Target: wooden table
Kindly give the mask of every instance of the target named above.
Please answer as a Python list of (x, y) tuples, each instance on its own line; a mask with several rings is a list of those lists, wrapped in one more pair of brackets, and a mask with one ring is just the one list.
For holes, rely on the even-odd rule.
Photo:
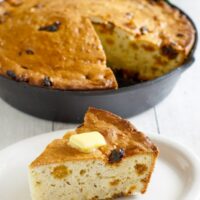
[[(174, 139), (184, 144), (190, 148), (200, 156), (200, 47), (199, 45), (196, 55), (196, 62), (182, 77), (171, 94), (160, 104), (144, 113), (129, 119), (132, 122), (141, 130), (148, 134), (149, 133), (161, 134)], [(75, 124), (66, 124), (43, 120), (30, 116), (19, 111), (0, 100), (0, 149), (5, 147), (20, 140), (46, 132), (67, 128), (73, 128)], [(200, 29), (200, 0), (175, 0), (176, 3), (190, 14)]]

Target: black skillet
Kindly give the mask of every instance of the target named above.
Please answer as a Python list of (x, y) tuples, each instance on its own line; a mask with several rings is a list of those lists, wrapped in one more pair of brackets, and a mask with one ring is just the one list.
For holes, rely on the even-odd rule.
[(183, 11), (173, 5), (171, 5), (182, 12), (192, 23), (196, 31), (196, 36), (194, 45), (185, 63), (178, 68), (163, 76), (153, 80), (123, 87), (121, 87), (117, 90), (86, 91), (64, 91), (32, 86), (26, 83), (13, 81), (2, 76), (0, 76), (0, 94), (1, 98), (14, 107), (22, 111), (41, 118), (57, 121), (70, 122), (78, 122), (82, 121), (85, 112), (89, 106), (91, 106), (111, 111), (125, 118), (138, 114), (152, 107), (157, 104), (169, 94), (184, 71), (191, 66), (194, 61), (194, 54), (197, 43), (197, 30), (193, 22), (190, 17), (186, 15)]

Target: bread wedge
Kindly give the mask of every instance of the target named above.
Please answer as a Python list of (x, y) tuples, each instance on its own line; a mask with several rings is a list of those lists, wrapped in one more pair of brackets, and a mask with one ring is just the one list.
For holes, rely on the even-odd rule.
[[(65, 135), (62, 139), (58, 139), (49, 144), (43, 153), (35, 160), (30, 164), (29, 168), (30, 186), (32, 198), (34, 200), (83, 200), (108, 199), (140, 193), (145, 193), (153, 171), (158, 154), (158, 149), (144, 134), (140, 132), (131, 124), (127, 121), (109, 112), (93, 108), (91, 108), (86, 112), (84, 123), (74, 131), (71, 131)], [(69, 140), (70, 136), (93, 131), (98, 131), (105, 139), (107, 145), (100, 147), (89, 153), (84, 153), (69, 145)]]

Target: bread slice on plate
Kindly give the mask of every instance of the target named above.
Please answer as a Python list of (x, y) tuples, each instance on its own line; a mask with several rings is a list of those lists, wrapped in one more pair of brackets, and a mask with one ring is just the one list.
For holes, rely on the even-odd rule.
[[(116, 115), (106, 111), (93, 108), (89, 108), (85, 116), (84, 123), (74, 131), (70, 131), (61, 139), (57, 139), (48, 145), (42, 154), (31, 163), (29, 167), (30, 187), (33, 200), (83, 200), (108, 199), (140, 193), (145, 193), (153, 171), (158, 154), (158, 149), (145, 135), (137, 130), (132, 124)], [(77, 149), (71, 142), (75, 137), (79, 142), (76, 141)], [(81, 143), (81, 136), (86, 136), (85, 141)], [(85, 143), (87, 150), (79, 147)], [(89, 151), (88, 150), (92, 145), (96, 147)], [(105, 139), (105, 144), (99, 141)], [(94, 134), (98, 133), (98, 137)]]

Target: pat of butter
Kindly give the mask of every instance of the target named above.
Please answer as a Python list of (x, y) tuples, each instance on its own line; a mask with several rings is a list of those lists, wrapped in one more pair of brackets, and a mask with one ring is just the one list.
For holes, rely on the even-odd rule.
[(102, 146), (106, 145), (106, 142), (104, 138), (99, 132), (95, 131), (91, 132), (89, 132), (78, 134), (72, 135), (69, 139), (69, 145), (77, 149), (82, 152), (86, 153), (90, 153), (91, 152), (95, 149)]

